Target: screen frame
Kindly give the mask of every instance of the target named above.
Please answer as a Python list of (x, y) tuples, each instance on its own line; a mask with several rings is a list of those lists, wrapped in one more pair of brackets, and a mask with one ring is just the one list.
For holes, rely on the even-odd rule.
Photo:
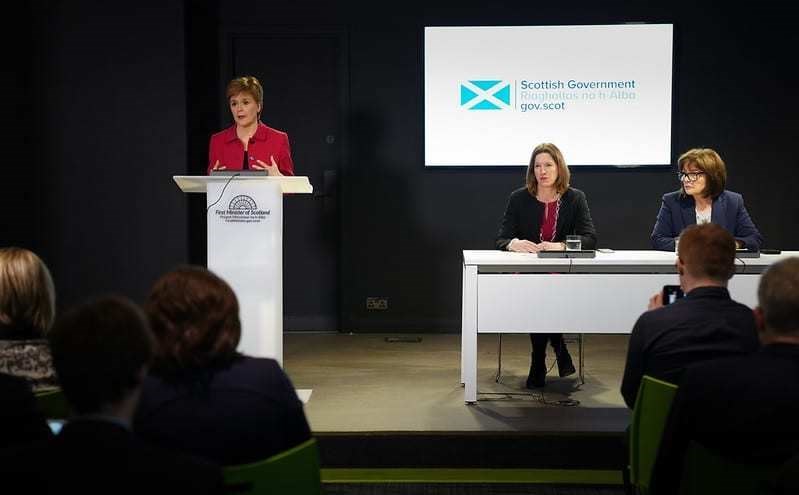
[[(420, 128), (421, 155), (422, 169), (431, 171), (440, 170), (478, 171), (527, 169), (529, 165), (509, 164), (475, 165), (461, 164), (439, 165), (427, 165), (426, 133), (427, 117), (426, 92), (426, 28), (519, 27), (554, 27), (648, 25), (670, 25), (672, 29), (671, 72), (671, 105), (669, 146), (670, 162), (663, 164), (600, 164), (574, 165), (567, 163), (568, 168), (573, 172), (577, 170), (593, 171), (602, 170), (629, 170), (661, 172), (676, 168), (677, 149), (676, 142), (677, 135), (676, 124), (678, 113), (678, 67), (676, 62), (679, 49), (677, 32), (679, 27), (678, 23), (672, 20), (625, 21), (596, 23), (588, 22), (565, 23), (561, 22), (528, 24), (471, 24), (467, 25), (460, 23), (425, 23), (418, 29), (418, 35), (421, 42), (419, 46), (419, 57), (422, 62), (419, 89), (419, 99), (421, 107), (422, 124)], [(530, 150), (531, 154), (533, 147), (538, 143), (532, 143)]]

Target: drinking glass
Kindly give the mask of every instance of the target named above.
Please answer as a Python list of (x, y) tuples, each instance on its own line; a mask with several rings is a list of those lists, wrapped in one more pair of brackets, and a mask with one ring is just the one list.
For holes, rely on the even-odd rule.
[(566, 235), (566, 250), (571, 251), (576, 251), (581, 250), (581, 237), (578, 235)]

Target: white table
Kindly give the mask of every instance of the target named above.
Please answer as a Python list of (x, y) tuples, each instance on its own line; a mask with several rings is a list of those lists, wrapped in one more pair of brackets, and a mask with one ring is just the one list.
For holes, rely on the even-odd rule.
[[(675, 253), (658, 251), (618, 251), (611, 253), (596, 253), (596, 258), (538, 258), (536, 254), (516, 253), (495, 250), (487, 251), (463, 250), (461, 380), (465, 389), (465, 402), (472, 403), (477, 400), (477, 333), (629, 333), (640, 314), (646, 310), (649, 298), (667, 284), (678, 284)], [(756, 305), (759, 276), (769, 264), (789, 256), (798, 256), (799, 252), (784, 252), (779, 255), (762, 255), (758, 258), (736, 259), (736, 275), (730, 280), (729, 287), (732, 298), (751, 307)]]

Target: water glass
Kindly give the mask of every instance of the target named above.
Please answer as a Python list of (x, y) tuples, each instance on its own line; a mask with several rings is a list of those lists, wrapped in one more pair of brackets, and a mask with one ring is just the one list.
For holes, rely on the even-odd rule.
[(567, 235), (565, 243), (566, 243), (566, 250), (571, 251), (577, 251), (581, 250), (581, 237), (578, 235)]

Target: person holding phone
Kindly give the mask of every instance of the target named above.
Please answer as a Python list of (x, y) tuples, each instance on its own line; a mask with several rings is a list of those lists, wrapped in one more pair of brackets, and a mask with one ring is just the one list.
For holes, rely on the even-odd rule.
[[(674, 398), (664, 430), (650, 485), (651, 493), (665, 494), (682, 493), (680, 473), (690, 444), (695, 442), (723, 458), (733, 459), (742, 465), (781, 466), (773, 484), (786, 490), (764, 490), (763, 493), (799, 494), (799, 433), (796, 422), (799, 415), (799, 258), (791, 257), (775, 262), (760, 276), (757, 293), (757, 307), (753, 310), (761, 345), (757, 352), (749, 355), (717, 359), (692, 366), (687, 369)], [(790, 479), (794, 490), (787, 490)]]
[[(528, 253), (551, 250), (566, 250), (565, 240), (567, 235), (579, 235), (582, 249), (595, 249), (597, 237), (585, 195), (581, 190), (570, 187), (570, 173), (562, 154), (554, 144), (542, 143), (534, 148), (526, 174), (526, 185), (512, 192), (509, 198), (496, 239), (496, 247), (501, 250)], [(558, 334), (531, 334), (532, 356), (530, 370), (526, 383), (527, 388), (544, 387), (547, 370), (545, 362), (547, 342), (551, 343), (556, 355), (560, 377), (573, 374), (575, 369), (562, 335)]]
[(211, 137), (209, 146), (208, 173), (219, 170), (260, 170), (271, 176), (289, 176), (294, 175), (289, 141), (286, 133), (264, 125), (260, 120), (263, 102), (263, 90), (259, 80), (251, 75), (234, 79), (229, 82), (226, 92), (229, 108), (234, 121), (232, 126), (215, 134)]
[(676, 302), (680, 298), (684, 297), (684, 293), (679, 285), (664, 285), (663, 289), (662, 296), (663, 305), (667, 305)]
[(759, 346), (754, 316), (750, 308), (731, 299), (727, 285), (735, 270), (735, 240), (729, 232), (716, 223), (688, 226), (681, 235), (676, 265), (681, 289), (685, 295), (666, 305), (663, 292), (670, 292), (668, 286), (651, 297), (647, 311), (640, 316), (632, 329), (621, 387), (621, 393), (628, 407), (633, 408), (641, 380), (644, 374), (678, 385), (686, 366), (720, 357), (744, 355), (755, 352)]
[(651, 238), (652, 247), (658, 250), (675, 251), (676, 240), (684, 228), (693, 224), (713, 223), (722, 226), (735, 237), (736, 248), (758, 251), (763, 243), (763, 239), (745, 207), (742, 195), (725, 189), (727, 175), (725, 163), (713, 149), (690, 149), (678, 159), (678, 178), (681, 184), (680, 190), (664, 195)]

